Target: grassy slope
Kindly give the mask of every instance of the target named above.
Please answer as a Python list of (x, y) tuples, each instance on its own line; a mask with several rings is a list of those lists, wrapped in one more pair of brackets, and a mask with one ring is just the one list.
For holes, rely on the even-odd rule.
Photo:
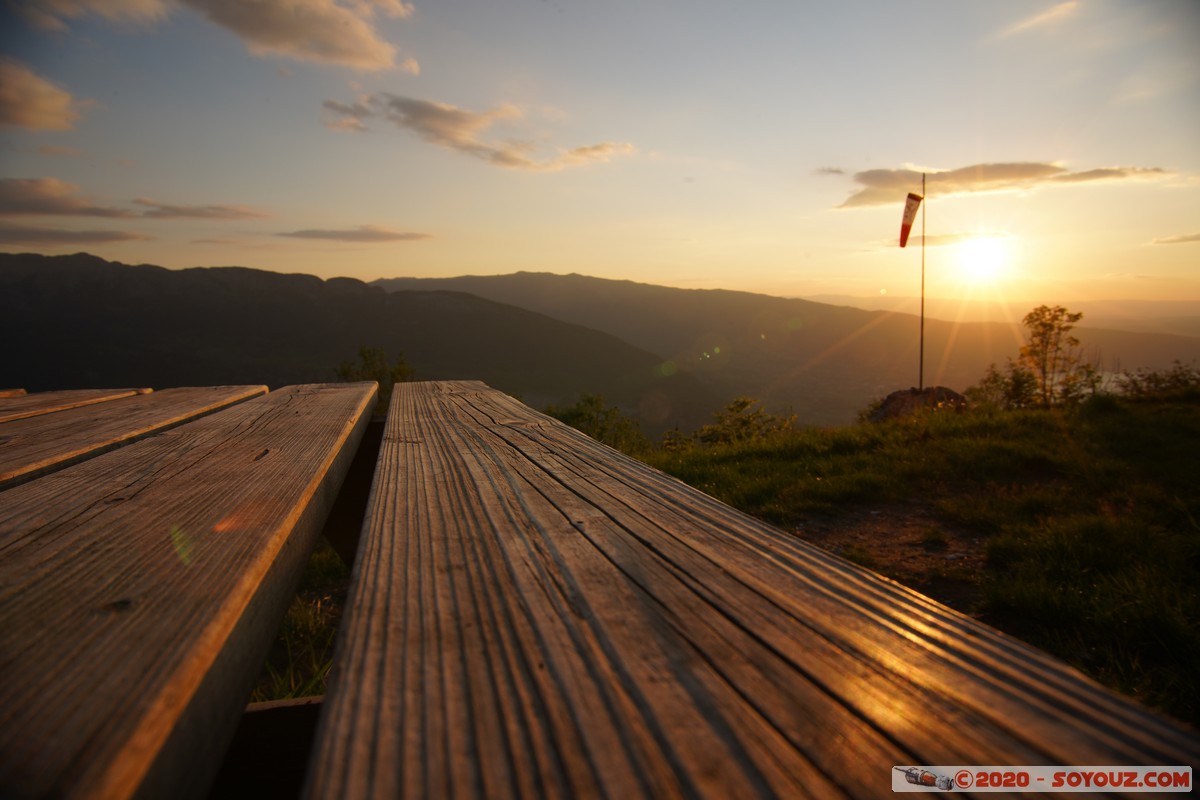
[(986, 541), (985, 570), (978, 577), (984, 601), (977, 610), (985, 621), (1062, 657), (1105, 684), (1197, 725), (1200, 720), (1200, 536), (1200, 395), (1174, 401), (1137, 403), (1103, 398), (1071, 413), (1035, 412), (928, 416), (884, 424), (794, 432), (763, 442), (650, 454), (646, 460), (742, 510), (803, 535), (803, 520), (892, 503), (917, 503), (942, 525), (971, 531)]

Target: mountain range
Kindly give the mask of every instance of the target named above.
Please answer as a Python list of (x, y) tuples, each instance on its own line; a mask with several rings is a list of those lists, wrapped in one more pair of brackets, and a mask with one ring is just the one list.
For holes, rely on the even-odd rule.
[[(450, 289), (517, 306), (606, 332), (662, 357), (673, 368), (695, 376), (722, 398), (749, 394), (775, 410), (792, 410), (801, 422), (812, 424), (845, 424), (874, 399), (920, 382), (921, 325), (917, 315), (726, 290), (690, 290), (574, 275), (521, 273), (436, 279), (398, 278), (373, 282), (389, 290)], [(926, 318), (924, 333), (924, 385), (944, 385), (959, 391), (981, 380), (990, 364), (1002, 365), (1025, 341), (1020, 319), (1032, 306), (1008, 322), (955, 322)], [(1200, 358), (1199, 337), (1085, 327), (1082, 323), (1076, 330), (1087, 359), (1104, 370), (1168, 367), (1175, 358), (1187, 363)]]
[[(7, 350), (0, 364), (0, 387), (39, 390), (91, 387), (264, 383), (271, 386), (334, 379), (336, 365), (354, 360), (361, 345), (379, 348), (413, 366), (416, 379), (478, 378), (537, 407), (574, 402), (581, 394), (594, 393), (639, 419), (652, 435), (673, 426), (691, 431), (736, 396), (760, 398), (769, 410), (794, 413), (804, 424), (846, 424), (874, 398), (918, 383), (918, 317), (735, 291), (681, 289), (582, 276), (534, 273), (439, 279), (390, 279), (368, 284), (351, 278), (322, 279), (235, 267), (171, 270), (149, 265), (127, 266), (88, 255), (0, 254), (0, 334)], [(996, 322), (956, 323), (926, 319), (924, 383), (961, 389), (980, 380), (989, 365), (1015, 355), (1022, 340), (1019, 326)], [(1161, 367), (1200, 359), (1200, 337), (1080, 328), (1076, 334), (1106, 368)]]
[(26, 254), (0, 254), (0, 336), (6, 351), (0, 363), (0, 387), (39, 390), (93, 387), (246, 384), (280, 385), (334, 380), (337, 365), (355, 360), (362, 345), (383, 349), (392, 360), (402, 354), (417, 379), (480, 379), (536, 407), (572, 402), (585, 393), (603, 392), (607, 400), (643, 417), (655, 430), (676, 425), (684, 427), (705, 422), (720, 400), (691, 375), (661, 375), (660, 358), (608, 334), (459, 292), (445, 291), (388, 292), (353, 279), (329, 279), (240, 268), (169, 269), (113, 263), (85, 254), (51, 257)]

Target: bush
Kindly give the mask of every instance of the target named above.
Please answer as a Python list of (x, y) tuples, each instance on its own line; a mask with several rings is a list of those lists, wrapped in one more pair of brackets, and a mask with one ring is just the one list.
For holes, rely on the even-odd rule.
[(1117, 379), (1117, 386), (1124, 395), (1136, 399), (1165, 399), (1193, 393), (1200, 391), (1200, 371), (1193, 365), (1183, 365), (1179, 360), (1175, 360), (1171, 368), (1164, 370), (1151, 370), (1144, 368), (1134, 372), (1124, 371)]
[(744, 396), (735, 399), (715, 415), (716, 422), (702, 427), (697, 431), (696, 437), (705, 444), (717, 444), (738, 443), (770, 438), (775, 435), (793, 429), (795, 417), (782, 417), (765, 412), (756, 399)]
[(376, 381), (379, 386), (376, 414), (386, 414), (395, 382), (412, 381), (413, 369), (404, 361), (403, 354), (399, 355), (395, 363), (389, 367), (386, 354), (383, 350), (365, 346), (359, 346), (359, 362), (344, 362), (336, 368), (337, 379), (344, 382)]
[(637, 453), (649, 448), (649, 442), (634, 419), (623, 414), (618, 408), (606, 405), (603, 397), (597, 394), (585, 394), (573, 405), (561, 407), (552, 405), (544, 408), (545, 413), (582, 432), (594, 439), (626, 453)]

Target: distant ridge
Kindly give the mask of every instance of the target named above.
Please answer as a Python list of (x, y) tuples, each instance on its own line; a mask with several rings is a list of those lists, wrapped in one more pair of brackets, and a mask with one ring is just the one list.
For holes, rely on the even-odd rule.
[[(722, 398), (747, 395), (762, 399), (774, 410), (790, 409), (807, 424), (844, 424), (854, 420), (859, 409), (895, 390), (916, 385), (918, 377), (918, 318), (911, 314), (867, 310), (737, 291), (681, 289), (577, 275), (521, 272), (514, 274), (433, 279), (395, 278), (372, 282), (389, 290), (443, 289), (461, 291), (607, 332), (674, 364), (677, 369), (697, 377)], [(925, 383), (961, 390), (981, 380), (989, 364), (1001, 364), (1016, 354), (1024, 336), (1019, 320), (1027, 308), (1011, 324), (991, 322), (960, 323), (926, 320)], [(1099, 358), (1103, 368), (1167, 367), (1174, 358), (1187, 362), (1200, 359), (1200, 337), (1079, 328), (1079, 334), (1090, 357)]]
[[(1088, 300), (1076, 301), (1042, 300), (1002, 301), (977, 298), (962, 300), (926, 297), (926, 313), (928, 317), (945, 320), (983, 321), (1004, 322), (1021, 320), (1028, 311), (1038, 305), (1063, 305), (1071, 310), (1084, 313), (1084, 327), (1190, 336), (1200, 336), (1200, 300), (1141, 301), (1137, 300)], [(819, 295), (803, 298), (815, 302), (866, 309), (910, 313), (919, 313), (920, 298), (889, 295), (860, 296), (838, 295)]]
[(480, 379), (537, 407), (573, 402), (582, 393), (596, 393), (645, 420), (651, 432), (677, 424), (689, 428), (704, 422), (721, 400), (688, 374), (664, 375), (658, 357), (607, 334), (464, 293), (448, 291), (387, 292), (354, 279), (328, 279), (234, 267), (173, 270), (148, 265), (130, 266), (83, 254), (53, 257), (29, 254), (0, 254), (0, 333), (7, 348), (0, 369), (0, 385), (37, 390), (90, 387), (265, 383), (272, 386), (334, 379), (336, 365), (356, 358), (360, 344), (383, 348), (393, 358), (401, 351), (419, 379)]

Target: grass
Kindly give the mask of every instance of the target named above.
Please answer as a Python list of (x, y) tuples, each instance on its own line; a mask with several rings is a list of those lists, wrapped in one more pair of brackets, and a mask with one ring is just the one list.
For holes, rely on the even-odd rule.
[[(643, 460), (750, 514), (803, 535), (803, 521), (819, 514), (832, 518), (857, 510), (916, 503), (931, 520), (917, 538), (925, 553), (942, 552), (949, 546), (947, 531), (963, 531), (985, 542), (986, 560), (982, 572), (934, 564), (935, 577), (974, 582), (982, 592), (978, 615), (990, 624), (1063, 658), (1104, 684), (1197, 726), (1200, 721), (1200, 564), (1200, 395), (1193, 393), (1153, 402), (1103, 398), (1070, 411), (940, 413), (877, 424), (777, 432), (756, 441), (637, 453)], [(348, 571), (326, 546), (315, 555), (260, 682), (255, 698), (268, 699), (322, 693), (332, 651), (339, 592), (344, 592)], [(865, 547), (849, 544), (840, 554), (874, 569), (887, 570)]]
[(251, 702), (286, 699), (324, 694), (326, 683), (332, 662), (337, 626), (349, 581), (350, 571), (332, 548), (322, 539), (309, 561), (296, 594), (291, 603), (251, 696)]
[[(974, 578), (982, 590), (981, 616), (987, 622), (1064, 659), (1105, 684), (1196, 725), (1200, 720), (1200, 561), (1200, 398), (1193, 394), (1169, 400), (1137, 402), (1106, 397), (1072, 410), (923, 415), (905, 420), (827, 430), (800, 430), (751, 443), (651, 453), (644, 460), (744, 511), (803, 535), (804, 520), (816, 515), (835, 516), (857, 508), (917, 503), (936, 520), (919, 538), (929, 552), (947, 547), (945, 528), (968, 531), (986, 542), (985, 570)], [(862, 546), (843, 547), (840, 555), (877, 569), (882, 568)]]

